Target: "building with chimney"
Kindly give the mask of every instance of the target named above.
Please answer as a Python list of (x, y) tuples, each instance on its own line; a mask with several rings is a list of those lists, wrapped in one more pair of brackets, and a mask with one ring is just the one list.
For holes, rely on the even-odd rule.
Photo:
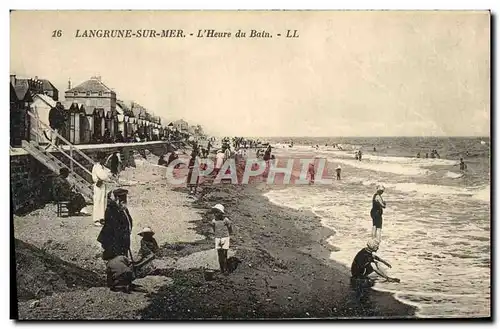
[(93, 140), (100, 143), (107, 129), (112, 137), (116, 134), (118, 121), (116, 107), (116, 93), (102, 82), (100, 77), (95, 76), (72, 88), (69, 83), (69, 88), (65, 93), (65, 100), (74, 103), (82, 104), (85, 109), (86, 114), (85, 119), (89, 121), (87, 123), (93, 133)]
[(189, 126), (188, 122), (182, 119), (180, 119), (178, 120), (173, 122), (174, 129), (175, 129), (180, 132), (188, 132)]
[[(40, 80), (42, 83), (42, 89), (43, 93), (51, 98), (55, 101), (59, 101), (59, 94), (58, 90), (49, 80), (45, 79), (40, 79)], [(34, 78), (37, 79), (37, 77)]]
[(31, 140), (31, 120), (27, 113), (30, 109), (30, 107), (33, 102), (33, 96), (37, 94), (43, 94), (42, 82), (40, 80), (32, 79), (24, 79), (16, 77), (16, 75), (10, 75), (10, 145), (16, 147), (20, 146), (23, 140)]

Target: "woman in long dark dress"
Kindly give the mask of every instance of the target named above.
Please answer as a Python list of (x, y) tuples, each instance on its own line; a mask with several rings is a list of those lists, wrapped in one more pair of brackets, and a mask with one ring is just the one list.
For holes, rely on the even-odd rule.
[[(196, 192), (197, 187), (199, 183), (199, 160), (197, 152), (194, 149), (192, 153), (191, 152), (191, 157), (189, 161), (188, 168), (189, 169), (187, 179), (187, 185), (190, 190), (189, 194), (195, 194)], [(195, 177), (192, 177), (194, 173)]]

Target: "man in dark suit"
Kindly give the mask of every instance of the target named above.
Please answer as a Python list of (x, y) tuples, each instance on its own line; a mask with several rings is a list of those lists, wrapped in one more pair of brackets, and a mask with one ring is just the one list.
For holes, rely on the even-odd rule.
[[(65, 126), (66, 116), (63, 105), (59, 102), (57, 102), (55, 106), (56, 107), (51, 108), (50, 112), (49, 113), (49, 124), (50, 126), (56, 133), (61, 134), (64, 127)], [(58, 139), (56, 135), (57, 134), (52, 133), (51, 135), (51, 139), (53, 144), (58, 145)], [(52, 146), (50, 145), (50, 143), (48, 147)]]
[(97, 239), (104, 250), (103, 255), (103, 260), (110, 260), (119, 255), (126, 256), (128, 255), (130, 248), (130, 237), (132, 229), (132, 218), (127, 208), (127, 198), (128, 190), (119, 188), (113, 191), (113, 193), (115, 200), (108, 200), (108, 204), (105, 213), (104, 225)]

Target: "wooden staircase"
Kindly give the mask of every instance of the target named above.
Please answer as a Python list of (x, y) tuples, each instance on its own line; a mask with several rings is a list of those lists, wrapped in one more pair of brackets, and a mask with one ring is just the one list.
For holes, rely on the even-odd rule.
[[(36, 115), (28, 111), (28, 115), (33, 119), (34, 124), (31, 129), (35, 136), (35, 140), (29, 142), (25, 140), (22, 141), (22, 148), (53, 172), (59, 174), (60, 168), (67, 168), (69, 171), (68, 182), (89, 201), (91, 202), (93, 198), (92, 179), (92, 174), (87, 168), (73, 157), (77, 154), (81, 158), (88, 162), (90, 169), (95, 163), (93, 160), (63, 137), (41, 121)], [(48, 131), (52, 134), (56, 135), (65, 145), (55, 145), (51, 140), (49, 142), (55, 152), (57, 152), (69, 159), (69, 166), (64, 163), (53, 154), (45, 149), (45, 146), (38, 143), (39, 138), (44, 138), (44, 130)], [(74, 170), (76, 166), (80, 168), (83, 175), (88, 177), (88, 180), (84, 178)]]

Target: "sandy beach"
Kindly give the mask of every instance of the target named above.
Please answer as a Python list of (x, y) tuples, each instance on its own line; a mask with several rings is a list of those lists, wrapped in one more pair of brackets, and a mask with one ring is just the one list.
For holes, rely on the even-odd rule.
[[(162, 174), (162, 169), (152, 164), (158, 160), (150, 154), (147, 161), (137, 161), (137, 168), (127, 168), (121, 175), (122, 181), (129, 181), (129, 209), (133, 218), (132, 251), (138, 252), (140, 237), (136, 234), (145, 226), (152, 226), (162, 254), (154, 262), (155, 269), (150, 275), (135, 281), (145, 291), (128, 294), (112, 292), (104, 286), (104, 263), (100, 257), (102, 251), (96, 239), (100, 228), (92, 226), (92, 217), (56, 218), (54, 205), (50, 204), (23, 217), (14, 216), (15, 238), (42, 250), (32, 252), (25, 246), (16, 247), (16, 255), (28, 255), (16, 258), (18, 267), (17, 279), (19, 319), (198, 319), (202, 318), (245, 319), (378, 317), (403, 318), (413, 317), (415, 309), (395, 300), (390, 294), (367, 290), (360, 297), (350, 285), (350, 274), (347, 268), (330, 259), (331, 247), (326, 241), (332, 232), (321, 225), (319, 219), (309, 212), (296, 211), (271, 204), (262, 194), (272, 188), (286, 188), (261, 184), (241, 186), (235, 185), (205, 185), (196, 199), (189, 197), (187, 188), (168, 186)], [(223, 203), (235, 227), (229, 255), (241, 261), (230, 276), (217, 275), (214, 281), (204, 281), (203, 268), (218, 268), (207, 210), (216, 203)], [(48, 270), (50, 262), (28, 267), (25, 262), (39, 253), (53, 257), (54, 265)], [(65, 285), (62, 277), (73, 267), (87, 276)], [(94, 286), (88, 284), (89, 279), (94, 279)], [(20, 294), (20, 287), (29, 287)], [(64, 267), (67, 272), (59, 272)], [(49, 271), (52, 277), (47, 279)]]

